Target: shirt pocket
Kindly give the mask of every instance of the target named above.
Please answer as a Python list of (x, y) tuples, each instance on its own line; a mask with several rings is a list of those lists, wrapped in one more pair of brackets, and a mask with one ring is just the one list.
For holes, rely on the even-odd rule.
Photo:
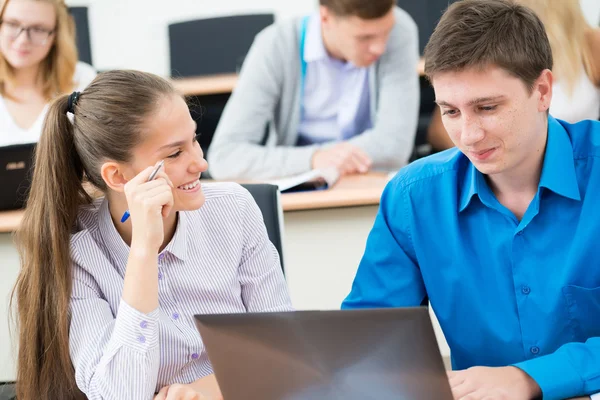
[(583, 342), (592, 337), (600, 337), (600, 287), (594, 288), (586, 288), (573, 285), (563, 287), (562, 292), (566, 302), (571, 326), (575, 334), (575, 341)]

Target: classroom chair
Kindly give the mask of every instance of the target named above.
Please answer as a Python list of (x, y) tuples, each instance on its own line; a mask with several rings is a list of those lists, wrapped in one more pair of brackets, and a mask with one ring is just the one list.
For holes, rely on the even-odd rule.
[(0, 383), (0, 400), (15, 400), (16, 398), (15, 388), (13, 383)]
[(88, 14), (88, 7), (69, 7), (69, 11), (73, 18), (75, 23), (76, 35), (76, 42), (79, 58), (79, 60), (88, 64), (93, 65), (92, 60)]
[(258, 205), (262, 213), (267, 232), (270, 240), (278, 251), (280, 257), (282, 270), (285, 274), (283, 251), (282, 252), (283, 241), (282, 237), (283, 233), (283, 211), (280, 200), (280, 193), (277, 185), (265, 184), (242, 184), (242, 186), (248, 190)]
[[(238, 73), (255, 37), (260, 31), (274, 22), (274, 14), (257, 14), (253, 15), (242, 15), (203, 19), (169, 24), (170, 68), (172, 77), (189, 77), (207, 75)], [(193, 97), (189, 99), (190, 111), (198, 126), (199, 142), (205, 154), (209, 151), (210, 144), (223, 110), (229, 98), (230, 93)]]
[[(409, 14), (413, 19), (417, 25), (419, 33), (419, 51), (422, 56), (425, 47), (438, 22), (446, 8), (457, 0), (422, 0), (418, 1), (410, 0), (397, 0), (397, 5)], [(435, 95), (432, 87), (425, 77), (420, 77), (420, 105), (418, 123), (414, 146), (410, 161), (432, 154), (432, 148), (427, 139), (427, 132), (435, 106)]]

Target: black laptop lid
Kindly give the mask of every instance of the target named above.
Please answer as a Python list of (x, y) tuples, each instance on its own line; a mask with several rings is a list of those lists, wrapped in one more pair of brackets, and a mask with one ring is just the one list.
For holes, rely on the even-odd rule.
[(35, 147), (36, 143), (29, 143), (9, 146), (0, 147), (0, 179), (3, 189), (0, 193), (0, 210), (10, 210), (22, 208), (25, 204), (31, 183), (31, 176)]

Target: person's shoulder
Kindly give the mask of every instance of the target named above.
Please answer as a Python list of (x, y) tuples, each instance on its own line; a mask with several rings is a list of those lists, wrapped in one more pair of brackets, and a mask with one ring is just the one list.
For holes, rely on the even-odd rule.
[(297, 37), (300, 21), (302, 17), (297, 17), (295, 18), (290, 18), (277, 21), (263, 29), (263, 30), (256, 35), (255, 41), (255, 45), (283, 45), (297, 43)]
[(79, 61), (76, 65), (74, 76), (73, 80), (77, 91), (83, 91), (91, 82), (97, 75), (97, 71), (90, 65), (86, 63)]
[(447, 184), (452, 184), (456, 182), (457, 176), (468, 161), (465, 155), (456, 148), (452, 148), (441, 152), (419, 159), (409, 164), (400, 170), (392, 179), (388, 185), (398, 191), (407, 192), (414, 186), (425, 186), (432, 189), (436, 187), (441, 187)]
[(232, 182), (208, 182), (202, 184), (202, 188), (206, 201), (228, 197), (234, 198), (238, 196), (243, 195), (247, 190), (243, 188), (240, 184)]
[(409, 13), (397, 6), (394, 6), (395, 24), (395, 29), (408, 30), (412, 32), (418, 33), (418, 28), (416, 23)]
[(575, 159), (580, 159), (593, 157), (594, 158), (600, 157), (600, 121), (592, 120), (583, 120), (576, 123), (571, 123), (561, 120), (557, 120), (560, 124), (567, 132), (571, 140), (573, 148), (573, 154)]
[(419, 38), (417, 25), (411, 16), (406, 11), (396, 6), (394, 8), (395, 24), (389, 36), (385, 53), (380, 59), (383, 63), (387, 59), (387, 62), (395, 66), (409, 59), (412, 63), (412, 57), (418, 57), (418, 44)]

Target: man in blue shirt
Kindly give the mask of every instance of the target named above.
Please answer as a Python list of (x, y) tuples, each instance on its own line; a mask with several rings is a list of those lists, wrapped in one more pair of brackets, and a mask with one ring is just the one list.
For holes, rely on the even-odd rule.
[(427, 45), (425, 71), (432, 83), (446, 130), (457, 147), (406, 166), (387, 186), (381, 198), (380, 208), (350, 294), (343, 303), (343, 308), (416, 306), (429, 299), (451, 348), (454, 372), (449, 374), (455, 399), (560, 399), (600, 392), (600, 200), (600, 122), (586, 121), (571, 125), (547, 115), (552, 95), (552, 55), (544, 27), (532, 11), (507, 0), (464, 0), (449, 7)]

